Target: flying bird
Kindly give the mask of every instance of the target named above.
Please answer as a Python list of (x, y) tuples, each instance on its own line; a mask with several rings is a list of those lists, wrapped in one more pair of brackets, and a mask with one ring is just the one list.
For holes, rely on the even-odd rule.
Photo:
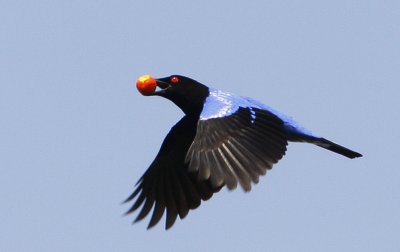
[(170, 131), (164, 140), (156, 157), (147, 170), (137, 183), (135, 191), (129, 196), (125, 202), (134, 200), (132, 207), (127, 211), (127, 215), (142, 207), (134, 222), (142, 220), (152, 211), (151, 218), (147, 228), (152, 227), (158, 223), (166, 211), (166, 229), (171, 228), (179, 215), (181, 220), (186, 217), (189, 211), (198, 207), (204, 201), (209, 199), (225, 185), (231, 191), (239, 184), (246, 192), (251, 190), (252, 184), (258, 183), (261, 175), (265, 175), (267, 171), (285, 155), (288, 142), (303, 142), (313, 144), (352, 159), (363, 155), (314, 134), (300, 125), (291, 118), (262, 103), (251, 98), (235, 95), (231, 93), (212, 88), (190, 78), (179, 75), (156, 79), (148, 75), (144, 75), (137, 80), (136, 85), (140, 93), (146, 96), (160, 96), (168, 99), (174, 103), (184, 112), (184, 116)]

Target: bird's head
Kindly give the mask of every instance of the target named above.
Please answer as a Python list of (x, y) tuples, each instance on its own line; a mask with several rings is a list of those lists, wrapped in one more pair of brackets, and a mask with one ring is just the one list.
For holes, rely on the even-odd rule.
[(203, 107), (205, 101), (209, 94), (209, 88), (206, 86), (194, 80), (184, 76), (178, 75), (174, 75), (167, 77), (156, 79), (149, 75), (145, 75), (140, 77), (139, 77), (136, 83), (137, 88), (142, 95), (149, 96), (158, 95), (166, 98), (170, 100), (183, 110), (184, 113), (188, 115), (199, 115)]

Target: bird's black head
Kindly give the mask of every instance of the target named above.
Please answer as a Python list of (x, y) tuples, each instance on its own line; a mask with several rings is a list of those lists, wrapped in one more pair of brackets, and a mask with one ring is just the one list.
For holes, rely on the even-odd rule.
[[(147, 96), (156, 95), (164, 97), (170, 100), (176, 104), (180, 108), (181, 108), (186, 115), (191, 115), (198, 116), (203, 108), (204, 103), (209, 94), (209, 90), (208, 87), (194, 80), (184, 76), (178, 75), (172, 75), (172, 76), (156, 79), (155, 79), (150, 76), (143, 76), (138, 79), (137, 83), (137, 87), (142, 94)], [(160, 89), (156, 90), (157, 86)]]

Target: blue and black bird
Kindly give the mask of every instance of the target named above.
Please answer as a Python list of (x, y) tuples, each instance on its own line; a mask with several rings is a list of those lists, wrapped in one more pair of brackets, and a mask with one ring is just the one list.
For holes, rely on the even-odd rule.
[(170, 228), (175, 222), (178, 215), (181, 219), (185, 218), (190, 210), (198, 207), (204, 201), (209, 199), (225, 185), (230, 190), (237, 188), (238, 183), (246, 191), (250, 191), (252, 183), (257, 184), (260, 176), (264, 174), (285, 155), (288, 142), (302, 142), (314, 144), (352, 159), (363, 155), (314, 134), (301, 126), (289, 117), (253, 99), (211, 88), (185, 76), (176, 75), (158, 79), (146, 75), (139, 78), (136, 84), (139, 91), (144, 95), (148, 96), (157, 95), (168, 99), (175, 103), (186, 115), (172, 128), (164, 140), (156, 157), (147, 170), (137, 183), (135, 191), (127, 198), (126, 202), (136, 199), (128, 214), (142, 207), (135, 221), (143, 220), (153, 209), (148, 229), (152, 227), (159, 222), (166, 209), (166, 229)]

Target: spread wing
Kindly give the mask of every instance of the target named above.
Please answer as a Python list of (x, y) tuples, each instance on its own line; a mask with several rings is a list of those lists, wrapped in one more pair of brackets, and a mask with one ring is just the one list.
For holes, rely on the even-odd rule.
[(201, 204), (201, 200), (207, 200), (212, 197), (213, 193), (219, 191), (222, 186), (213, 187), (209, 180), (198, 181), (196, 172), (192, 174), (188, 173), (188, 165), (184, 163), (185, 156), (195, 136), (197, 120), (189, 117), (184, 117), (173, 127), (166, 137), (157, 156), (148, 169), (138, 182), (135, 190), (125, 202), (135, 199), (133, 206), (128, 210), (127, 214), (137, 210), (141, 205), (142, 207), (135, 221), (136, 222), (141, 220), (147, 216), (153, 208), (151, 219), (148, 228), (152, 227), (158, 223), (166, 210), (166, 229), (170, 228), (174, 223), (178, 215), (182, 219), (187, 215), (190, 209), (195, 209)]
[(260, 176), (265, 174), (268, 169), (269, 169), (282, 158), (286, 151), (287, 139), (284, 128), (284, 124), (282, 120), (274, 114), (266, 110), (253, 107), (247, 103), (240, 104), (240, 100), (236, 101), (237, 104), (232, 103), (232, 96), (228, 99), (224, 100), (218, 92), (219, 97), (215, 99), (211, 98), (205, 102), (203, 112), (197, 126), (197, 132), (193, 142), (186, 156), (186, 162), (189, 163), (189, 171), (197, 172), (199, 180), (210, 180), (212, 186), (218, 186), (226, 184), (229, 190), (237, 187), (238, 182), (245, 191), (251, 190), (251, 182), (258, 183)]

